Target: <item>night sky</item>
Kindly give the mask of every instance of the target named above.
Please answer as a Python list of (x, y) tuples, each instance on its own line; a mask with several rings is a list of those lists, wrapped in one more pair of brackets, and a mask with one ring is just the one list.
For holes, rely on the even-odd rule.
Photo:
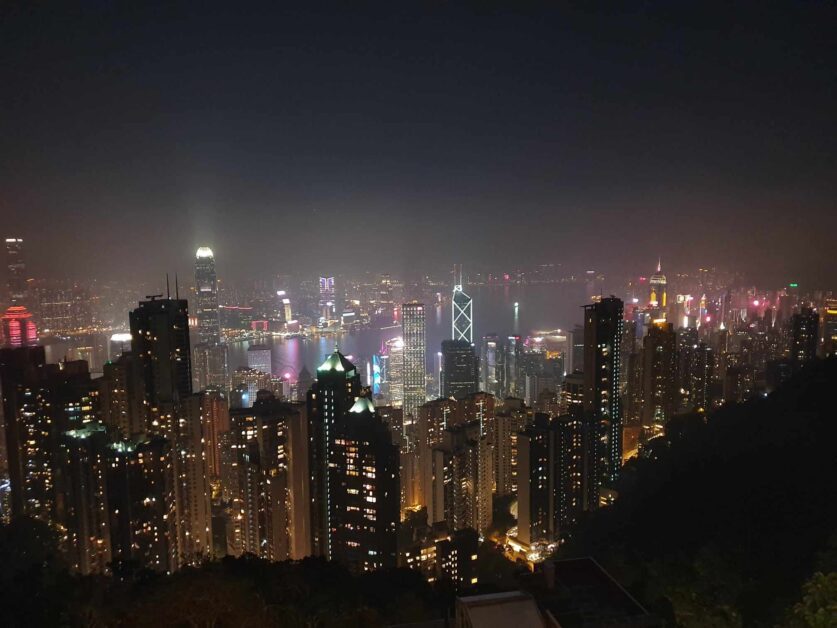
[(444, 268), (452, 262), (518, 264), (555, 261), (608, 270), (649, 270), (660, 254), (671, 269), (716, 264), (738, 267), (759, 281), (837, 284), (834, 244), (837, 231), (837, 3), (819, 2), (738, 6), (676, 3), (616, 3), (585, 10), (522, 2), (293, 4), (242, 7), (244, 3), (85, 3), (85, 9), (56, 9), (57, 3), (0, 3), (0, 211), (4, 236), (23, 236), (33, 273), (109, 277), (155, 277), (168, 270), (188, 273), (198, 244), (213, 246), (221, 274), (232, 277), (298, 270)]

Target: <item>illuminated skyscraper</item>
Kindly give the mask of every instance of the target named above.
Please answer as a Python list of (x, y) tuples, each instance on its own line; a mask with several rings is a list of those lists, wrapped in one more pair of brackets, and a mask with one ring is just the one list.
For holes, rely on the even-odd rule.
[(837, 299), (827, 299), (825, 305), (825, 311), (823, 317), (823, 331), (824, 345), (823, 349), (825, 357), (831, 357), (837, 355)]
[(480, 359), (481, 381), (481, 390), (499, 397), (503, 396), (502, 394), (504, 375), (503, 357), (502, 353), (503, 349), (501, 342), (496, 334), (490, 334), (483, 337), (482, 342), (482, 347)]
[(455, 285), (452, 297), (452, 340), (463, 340), (473, 345), (473, 302), (470, 296), (463, 291), (460, 277), (460, 284)]
[(333, 534), (331, 558), (347, 565), (356, 573), (396, 566), (396, 533), (400, 510), (399, 477), (399, 454), (397, 446), (393, 445), (389, 428), (377, 414), (371, 401), (365, 397), (359, 397), (342, 420), (337, 423), (333, 444), (332, 460), (329, 468), (331, 493), (329, 517)]
[(623, 301), (612, 296), (584, 307), (584, 342), (585, 348), (584, 367), (584, 416), (596, 421), (600, 429), (604, 448), (601, 456), (596, 456), (596, 460), (602, 460), (604, 467), (598, 475), (609, 484), (618, 480), (622, 457), (622, 414), (620, 393), (621, 347), (623, 331)]
[(412, 302), (402, 305), (402, 324), (404, 343), (404, 396), (403, 409), (405, 426), (417, 416), (418, 408), (425, 403), (427, 395), (426, 388), (426, 322), (424, 304)]
[(216, 387), (223, 390), (227, 389), (227, 354), (226, 345), (222, 344), (220, 330), (220, 316), (217, 278), (213, 251), (208, 247), (199, 247), (196, 253), (195, 271), (196, 293), (197, 344), (194, 349), (193, 363), (196, 388), (201, 389)]
[(330, 520), (332, 491), (329, 474), (332, 446), (338, 422), (344, 418), (362, 391), (359, 370), (336, 349), (317, 370), (317, 380), (308, 394), (308, 420), (311, 526), (311, 550), (314, 555), (332, 558), (332, 544), (331, 531), (333, 527)]
[(0, 319), (0, 332), (2, 332), (0, 339), (0, 345), (10, 347), (32, 346), (38, 343), (37, 329), (31, 314), (24, 306), (18, 305), (14, 305), (9, 307)]
[(97, 380), (99, 384), (101, 401), (101, 419), (104, 424), (117, 431), (124, 438), (131, 438), (146, 433), (148, 414), (142, 365), (139, 359), (134, 353), (127, 351), (114, 360), (106, 363), (103, 368), (103, 376)]
[(8, 290), (9, 302), (12, 305), (21, 305), (25, 304), (27, 293), (27, 288), (25, 272), (25, 263), (23, 255), (23, 240), (20, 238), (6, 238), (5, 242), (6, 248), (6, 256), (8, 275), (8, 282), (7, 286)]
[(195, 267), (196, 295), (196, 303), (195, 314), (197, 318), (197, 330), (198, 342), (210, 345), (214, 345), (220, 343), (220, 331), (219, 308), (217, 278), (215, 266), (214, 255), (210, 248), (205, 246), (197, 249)]
[(327, 320), (334, 318), (336, 310), (336, 302), (335, 277), (319, 277), (319, 308), (320, 316)]
[(392, 406), (402, 408), (404, 400), (404, 338), (398, 337), (385, 342), (385, 352), (381, 357), (381, 375), (382, 391)]
[(550, 542), (566, 536), (578, 520), (581, 512), (598, 508), (599, 484), (594, 474), (596, 467), (592, 458), (595, 454), (596, 429), (594, 424), (583, 419), (577, 408), (575, 412), (551, 420), (545, 414), (536, 414), (533, 424), (519, 434), (519, 445), (518, 538), (525, 543)]
[(256, 344), (248, 347), (247, 354), (247, 364), (248, 368), (257, 370), (263, 373), (272, 374), (272, 359), (270, 347), (266, 345)]
[(303, 405), (283, 403), (268, 391), (261, 391), (252, 408), (232, 410), (230, 418), (232, 437), (237, 458), (237, 470), (227, 491), (231, 496), (236, 510), (242, 514), (240, 521), (231, 524), (239, 527), (240, 545), (235, 552), (246, 552), (274, 561), (287, 560), (291, 554), (291, 539), (294, 533), (292, 517), (292, 499), (289, 469), (289, 426), (304, 413)]
[(658, 261), (656, 272), (651, 277), (649, 282), (651, 291), (649, 300), (651, 307), (663, 312), (667, 306), (667, 281), (666, 277), (661, 270), (661, 261)]
[(56, 470), (56, 454), (60, 435), (66, 430), (77, 429), (95, 420), (98, 413), (98, 390), (91, 380), (86, 361), (74, 361), (46, 365), (44, 348), (39, 346), (0, 349), (0, 378), (11, 491), (11, 510), (13, 516), (29, 516), (50, 523), (60, 523), (60, 504), (56, 492), (59, 480)]

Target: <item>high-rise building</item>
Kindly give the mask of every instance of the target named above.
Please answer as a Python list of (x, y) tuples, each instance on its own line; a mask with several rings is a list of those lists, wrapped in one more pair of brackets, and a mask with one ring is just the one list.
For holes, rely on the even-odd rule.
[(336, 302), (335, 277), (319, 277), (319, 310), (320, 316), (326, 320), (333, 319), (335, 315), (337, 306)]
[(233, 391), (244, 391), (239, 405), (245, 407), (251, 407), (256, 400), (258, 391), (263, 390), (270, 391), (280, 398), (289, 396), (289, 385), (287, 380), (275, 377), (254, 368), (240, 367), (234, 371), (231, 377), (231, 383)]
[(81, 361), (46, 364), (44, 348), (39, 346), (0, 349), (0, 387), (2, 391), (7, 455), (11, 488), (11, 516), (27, 515), (49, 523), (58, 523), (57, 498), (56, 452), (60, 435), (67, 430), (78, 429), (95, 420), (99, 411), (97, 386), (91, 381), (86, 362)]
[(59, 519), (65, 532), (64, 548), (71, 569), (83, 575), (108, 573), (112, 559), (110, 520), (111, 513), (107, 491), (107, 477), (109, 464), (107, 432), (105, 426), (95, 421), (84, 426), (64, 432), (59, 440), (56, 464), (61, 470), (60, 480), (61, 505)]
[(196, 299), (195, 317), (197, 321), (197, 343), (194, 348), (193, 367), (196, 388), (201, 390), (212, 386), (226, 391), (228, 383), (227, 347), (222, 341), (217, 275), (213, 251), (208, 247), (199, 247), (196, 253), (195, 269)]
[(664, 312), (667, 306), (667, 280), (661, 269), (661, 261), (659, 261), (655, 272), (649, 279), (650, 291), (649, 303), (653, 310), (660, 312)]
[(600, 427), (603, 447), (602, 455), (596, 457), (602, 460), (603, 468), (600, 476), (602, 480), (612, 484), (618, 479), (622, 458), (622, 426), (621, 391), (619, 378), (621, 371), (621, 357), (620, 353), (623, 329), (623, 301), (612, 296), (584, 307), (584, 341), (585, 347), (584, 368), (584, 411), (586, 416), (596, 421)]
[(12, 305), (6, 311), (0, 319), (0, 345), (10, 347), (14, 347), (31, 346), (37, 344), (38, 340), (37, 329), (30, 312), (23, 305)]
[(581, 512), (598, 508), (599, 496), (599, 482), (594, 458), (596, 454), (597, 428), (595, 422), (584, 419), (580, 410), (577, 406), (573, 413), (553, 419), (543, 414), (536, 415), (533, 424), (520, 433), (519, 438), (518, 539), (527, 545), (552, 542), (566, 536), (576, 524)]
[(201, 410), (204, 424), (205, 448), (209, 478), (213, 483), (221, 478), (221, 435), (230, 430), (230, 423), (229, 406), (227, 398), (222, 391), (215, 389), (208, 389), (201, 392)]
[(426, 336), (426, 322), (424, 304), (412, 302), (402, 305), (402, 325), (404, 344), (404, 399), (403, 403), (405, 430), (409, 421), (415, 420), (419, 407), (425, 403), (427, 395), (426, 388), (426, 355), (427, 351)]
[(811, 308), (802, 307), (800, 311), (794, 314), (791, 318), (790, 358), (794, 368), (798, 368), (815, 358), (818, 342), (818, 328), (819, 318), (816, 312)]
[(158, 436), (147, 439), (117, 441), (109, 446), (109, 463), (107, 469), (107, 499), (110, 511), (111, 554), (114, 564), (131, 563), (147, 569), (164, 572), (176, 569), (178, 564), (175, 523), (174, 475), (172, 466), (171, 447), (167, 439)]
[(247, 354), (247, 367), (257, 370), (263, 373), (272, 374), (272, 361), (271, 350), (269, 346), (261, 344), (255, 344), (248, 347)]
[(481, 381), (481, 390), (497, 396), (501, 396), (504, 382), (503, 348), (497, 334), (490, 334), (483, 337), (482, 342), (482, 347), (480, 359)]
[(672, 323), (657, 321), (651, 327), (643, 340), (642, 359), (642, 400), (641, 423), (646, 428), (659, 428), (665, 425), (677, 409), (677, 398), (676, 391), (677, 371), (676, 338)]
[(331, 460), (331, 448), (339, 421), (343, 420), (361, 392), (361, 381), (359, 372), (353, 364), (336, 349), (317, 370), (317, 380), (308, 394), (308, 431), (311, 517), (311, 550), (314, 555), (332, 558), (332, 547), (330, 513), (330, 502), (333, 492), (330, 483), (329, 471)]
[(405, 344), (402, 336), (385, 342), (385, 350), (381, 358), (381, 387), (385, 397), (393, 407), (403, 408), (404, 398), (404, 352)]
[(690, 372), (688, 381), (689, 387), (688, 395), (691, 407), (696, 410), (708, 411), (713, 405), (713, 379), (715, 366), (714, 351), (704, 342), (700, 342), (697, 347), (693, 349)]
[(146, 400), (150, 413), (150, 430), (165, 435), (171, 427), (171, 418), (176, 406), (192, 393), (192, 382), (187, 301), (182, 299), (150, 297), (148, 301), (142, 301), (129, 315), (132, 340), (132, 351), (140, 361), (145, 387)]
[(560, 414), (566, 414), (571, 413), (573, 408), (577, 407), (582, 408), (584, 401), (584, 374), (580, 371), (576, 371), (567, 374), (562, 385), (560, 404)]
[(472, 298), (463, 291), (460, 277), (460, 283), (454, 286), (452, 298), (452, 339), (456, 341), (464, 341), (469, 344), (473, 344), (473, 303)]
[(333, 443), (332, 459), (329, 470), (331, 491), (329, 519), (333, 537), (330, 557), (349, 566), (351, 570), (357, 573), (395, 566), (397, 558), (396, 533), (400, 510), (399, 483), (399, 449), (393, 445), (388, 427), (377, 415), (371, 401), (365, 397), (359, 397), (342, 420), (337, 423)]
[(518, 490), (519, 434), (526, 426), (528, 419), (528, 413), (522, 399), (507, 397), (496, 409), (493, 420), (492, 439), (494, 464), (495, 494), (500, 495), (516, 495)]
[(827, 299), (825, 303), (823, 318), (823, 352), (826, 357), (831, 357), (837, 355), (837, 299)]
[(487, 532), (492, 518), (493, 490), (493, 449), (486, 436), (480, 435), (479, 421), (472, 422), (444, 430), (443, 443), (432, 450), (432, 487), (428, 507), (428, 515), (431, 523), (445, 522), (450, 530), (473, 528), (482, 534)]
[[(292, 556), (293, 536), (305, 530), (296, 530), (293, 517), (292, 486), (290, 471), (291, 445), (290, 430), (304, 412), (304, 405), (284, 403), (268, 391), (261, 391), (252, 408), (232, 409), (230, 419), (235, 452), (237, 456), (236, 472), (229, 482), (228, 491), (233, 501), (235, 516), (231, 524), (238, 527), (237, 535), (240, 545), (234, 553), (248, 552), (273, 561), (286, 560)], [(300, 503), (299, 508), (308, 509), (308, 503)]]
[(468, 395), (477, 391), (478, 371), (478, 363), (472, 344), (465, 340), (446, 340), (441, 343), (442, 351), (441, 391), (444, 398), (463, 399)]
[(213, 251), (209, 247), (203, 246), (197, 249), (195, 265), (196, 299), (195, 315), (197, 319), (197, 335), (199, 344), (215, 345), (221, 342), (220, 331), (219, 304), (217, 278)]
[(209, 474), (205, 449), (206, 435), (208, 430), (203, 412), (202, 395), (194, 394), (182, 399), (176, 412), (177, 424), (172, 440), (174, 446), (172, 452), (174, 480), (175, 524), (177, 556), (177, 565), (196, 565), (212, 556), (212, 541)]
[(520, 397), (524, 394), (525, 382), (520, 378), (523, 373), (521, 361), (522, 351), (522, 345), (521, 336), (513, 336), (508, 336), (504, 349), (504, 368), (502, 397)]
[(98, 380), (100, 392), (102, 414), (101, 419), (104, 424), (117, 430), (123, 438), (133, 438), (146, 432), (148, 416), (147, 400), (142, 365), (137, 355), (129, 351), (124, 353), (114, 360), (106, 363), (103, 368), (103, 376)]
[(92, 300), (89, 289), (74, 283), (45, 286), (38, 288), (36, 292), (38, 313), (41, 327), (45, 334), (52, 335), (70, 335), (85, 332), (90, 332), (93, 327), (93, 313)]
[(416, 426), (416, 453), (418, 460), (418, 501), (430, 509), (433, 487), (432, 473), (433, 457), (433, 449), (443, 443), (445, 430), (461, 423), (459, 419), (458, 404), (451, 399), (443, 398), (425, 403), (419, 410)]
[(7, 283), (9, 303), (12, 305), (25, 305), (27, 294), (27, 288), (25, 264), (23, 252), (23, 240), (20, 238), (6, 238), (5, 242), (6, 250), (6, 263), (8, 275), (8, 283)]

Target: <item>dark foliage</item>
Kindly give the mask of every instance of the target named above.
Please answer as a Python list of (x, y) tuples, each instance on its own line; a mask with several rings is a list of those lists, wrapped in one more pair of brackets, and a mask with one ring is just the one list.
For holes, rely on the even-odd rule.
[(653, 610), (682, 625), (773, 625), (799, 596), (800, 587), (822, 561), (827, 560), (830, 537), (837, 529), (837, 493), (834, 482), (837, 475), (837, 360), (812, 364), (770, 397), (723, 408), (711, 416), (693, 415), (674, 418), (648, 458), (636, 461), (626, 466), (617, 505), (591, 515), (565, 549), (563, 555), (592, 555)]

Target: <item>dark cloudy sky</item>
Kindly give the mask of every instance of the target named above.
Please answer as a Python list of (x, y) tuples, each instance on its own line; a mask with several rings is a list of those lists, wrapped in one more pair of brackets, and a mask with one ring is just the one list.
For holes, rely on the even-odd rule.
[(728, 5), (677, 2), (596, 4), (598, 8), (572, 9), (528, 2), (320, 3), (81, 3), (85, 8), (58, 9), (60, 3), (11, 1), (0, 3), (0, 210), (4, 234), (26, 237), (31, 265), (39, 272), (108, 275), (187, 271), (196, 245), (209, 243), (229, 276), (287, 268), (323, 270), (341, 263), (396, 272), (419, 265), (496, 260), (507, 264), (562, 260), (599, 268), (647, 267), (660, 254), (674, 266), (717, 263), (735, 265), (760, 278), (783, 280), (784, 275), (837, 284), (834, 245), (837, 228), (837, 55), (834, 42), (837, 17), (835, 2)]

